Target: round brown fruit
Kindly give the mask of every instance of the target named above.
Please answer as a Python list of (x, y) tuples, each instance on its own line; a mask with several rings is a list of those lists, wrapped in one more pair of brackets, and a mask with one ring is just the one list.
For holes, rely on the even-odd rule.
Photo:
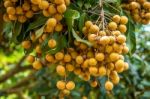
[(109, 81), (106, 81), (105, 84), (105, 88), (107, 91), (111, 91), (113, 88), (113, 83)]
[(66, 88), (69, 90), (73, 90), (75, 87), (75, 83), (73, 81), (69, 81), (68, 83), (67, 81)]
[(59, 90), (64, 90), (66, 85), (67, 84), (63, 81), (58, 81), (56, 85)]
[(34, 69), (39, 70), (42, 68), (42, 63), (38, 60), (37, 60), (32, 63), (34, 64), (32, 64)]

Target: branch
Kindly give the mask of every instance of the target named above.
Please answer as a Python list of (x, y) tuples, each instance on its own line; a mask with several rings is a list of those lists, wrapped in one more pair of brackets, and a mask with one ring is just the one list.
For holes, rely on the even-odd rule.
[(25, 90), (25, 89), (29, 89), (33, 88), (33, 87), (35, 84), (35, 82), (34, 82), (30, 84), (30, 81), (35, 79), (34, 74), (36, 72), (32, 71), (34, 72), (31, 72), (28, 76), (24, 78), (15, 85), (11, 87), (6, 89), (0, 90), (0, 96), (8, 94), (16, 93), (17, 94)]
[(5, 81), (16, 74), (20, 72), (28, 70), (32, 70), (32, 66), (30, 65), (28, 66), (20, 67), (16, 66), (16, 67), (10, 70), (5, 74), (0, 77), (0, 83), (4, 82)]

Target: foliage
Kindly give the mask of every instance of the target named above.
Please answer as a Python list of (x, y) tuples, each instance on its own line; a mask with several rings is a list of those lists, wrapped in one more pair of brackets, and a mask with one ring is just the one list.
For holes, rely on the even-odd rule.
[[(26, 56), (30, 53), (35, 54), (33, 51), (35, 47), (34, 43), (30, 50), (25, 50), (20, 46), (22, 41), (30, 39), (33, 32), (35, 32), (35, 39), (38, 40), (42, 35), (47, 22), (48, 18), (42, 15), (42, 13), (36, 13), (33, 18), (30, 19), (24, 23), (16, 22), (18, 21), (5, 22), (0, 20), (2, 26), (2, 31), (0, 31), (0, 74), (0, 99), (15, 99), (38, 98), (53, 99), (57, 99), (60, 92), (56, 87), (56, 83), (61, 77), (57, 75), (56, 70), (56, 64), (46, 64), (42, 69), (37, 71), (33, 69), (29, 63), (25, 61)], [(88, 82), (83, 81), (80, 77), (72, 73), (68, 73), (67, 81), (72, 80), (75, 82), (76, 86), (69, 96), (65, 97), (67, 99), (85, 99), (82, 97), (86, 96), (89, 99), (105, 99), (109, 98), (138, 99), (146, 99), (150, 98), (150, 84), (149, 80), (150, 74), (150, 58), (150, 41), (150, 30), (146, 31), (146, 27), (150, 26), (144, 26), (140, 23), (136, 23), (131, 16), (126, 10), (121, 7), (123, 0), (105, 0), (103, 7), (105, 14), (105, 18), (107, 22), (112, 21), (111, 17), (116, 14), (120, 15), (124, 15), (128, 17), (127, 32), (126, 31), (127, 41), (127, 45), (130, 50), (128, 54), (129, 55), (125, 55), (125, 59), (129, 64), (130, 67), (129, 70), (124, 72), (123, 74), (119, 75), (121, 79), (119, 85), (116, 85), (114, 89), (110, 92), (106, 91), (104, 87), (105, 81), (108, 79), (105, 77), (100, 77), (96, 79), (98, 82), (99, 86), (92, 88), (90, 85), (90, 81)], [(84, 23), (88, 20), (92, 20), (96, 24), (95, 20), (99, 19), (100, 15), (99, 0), (71, 0), (72, 3), (68, 6), (67, 10), (64, 14), (64, 18), (61, 22), (63, 23), (65, 31), (62, 31), (62, 34), (56, 32), (46, 37), (48, 38), (41, 43), (42, 51), (45, 56), (48, 52), (50, 54), (54, 54), (73, 45), (72, 44), (73, 40), (81, 42), (89, 46), (89, 47), (93, 46), (91, 42), (83, 38), (82, 28), (84, 27)], [(56, 39), (57, 45), (54, 49), (47, 46), (50, 38)], [(0, 1), (0, 8), (2, 4), (3, 6), (3, 1)], [(0, 9), (0, 13), (5, 11), (4, 9)], [(82, 32), (81, 34), (77, 34), (76, 31)], [(90, 79), (95, 79), (94, 77)], [(42, 62), (45, 63), (45, 61)]]

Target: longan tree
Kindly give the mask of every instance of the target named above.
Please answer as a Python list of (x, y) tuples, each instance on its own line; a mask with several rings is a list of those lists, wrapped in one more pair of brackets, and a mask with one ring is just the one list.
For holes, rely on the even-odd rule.
[[(146, 0), (1, 0), (1, 12), (2, 28), (1, 35), (3, 39), (7, 39), (10, 44), (21, 45), (24, 51), (24, 56), (18, 64), (9, 75), (6, 74), (2, 80), (3, 81), (8, 80), (4, 78), (13, 75), (20, 70), (25, 69), (30, 71), (28, 78), (25, 79), (17, 85), (10, 88), (16, 88), (16, 91), (8, 91), (11, 89), (4, 90), (0, 93), (6, 94), (18, 92), (18, 96), (22, 96), (21, 94), (27, 90), (37, 98), (43, 96), (47, 99), (62, 99), (66, 98), (73, 99), (79, 97), (83, 99), (95, 99), (100, 98), (102, 93), (98, 90), (104, 90), (107, 94), (109, 96), (113, 95), (113, 90), (119, 83), (123, 79), (125, 79), (123, 75), (126, 73), (132, 64), (128, 64), (128, 59), (132, 57), (136, 50), (136, 36), (135, 32), (140, 28), (144, 25), (148, 24), (150, 20), (150, 2)], [(26, 84), (26, 88), (18, 88), (22, 83)], [(77, 92), (83, 92), (78, 96)], [(31, 82), (29, 81), (31, 76)], [(36, 95), (33, 94), (34, 91)], [(30, 83), (34, 83), (33, 85)]]

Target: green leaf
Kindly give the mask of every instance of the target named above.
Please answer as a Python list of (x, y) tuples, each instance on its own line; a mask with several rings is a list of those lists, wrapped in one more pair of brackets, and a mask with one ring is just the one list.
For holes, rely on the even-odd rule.
[(5, 22), (3, 26), (3, 34), (5, 32), (6, 33), (10, 33), (12, 30), (13, 26), (12, 22)]
[(81, 42), (91, 47), (93, 45), (91, 43), (86, 40), (81, 39), (76, 33), (74, 29), (72, 29), (73, 37), (79, 42)]
[(43, 33), (44, 29), (45, 26), (42, 26), (41, 28), (35, 31), (35, 33), (36, 39), (40, 37)]
[(86, 18), (86, 13), (84, 13), (80, 16), (79, 21), (79, 29), (81, 33), (82, 31), (82, 27), (83, 29)]
[(31, 23), (29, 25), (26, 31), (27, 32), (31, 30), (41, 26), (45, 24), (48, 18), (47, 18), (43, 16), (39, 16), (38, 18)]
[(68, 30), (69, 28), (70, 32), (74, 24), (74, 20), (79, 18), (80, 17), (80, 13), (78, 11), (70, 9), (69, 9), (64, 13), (64, 17), (68, 26)]
[(16, 40), (16, 38), (21, 32), (22, 28), (22, 24), (18, 22), (15, 23), (12, 33), (13, 32), (12, 36), (14, 36), (12, 38)]
[(127, 30), (128, 28), (127, 33), (127, 46), (128, 46), (130, 50), (129, 51), (130, 56), (131, 55), (135, 52), (136, 48), (136, 40), (135, 29), (135, 25), (129, 20), (128, 24), (127, 25)]

